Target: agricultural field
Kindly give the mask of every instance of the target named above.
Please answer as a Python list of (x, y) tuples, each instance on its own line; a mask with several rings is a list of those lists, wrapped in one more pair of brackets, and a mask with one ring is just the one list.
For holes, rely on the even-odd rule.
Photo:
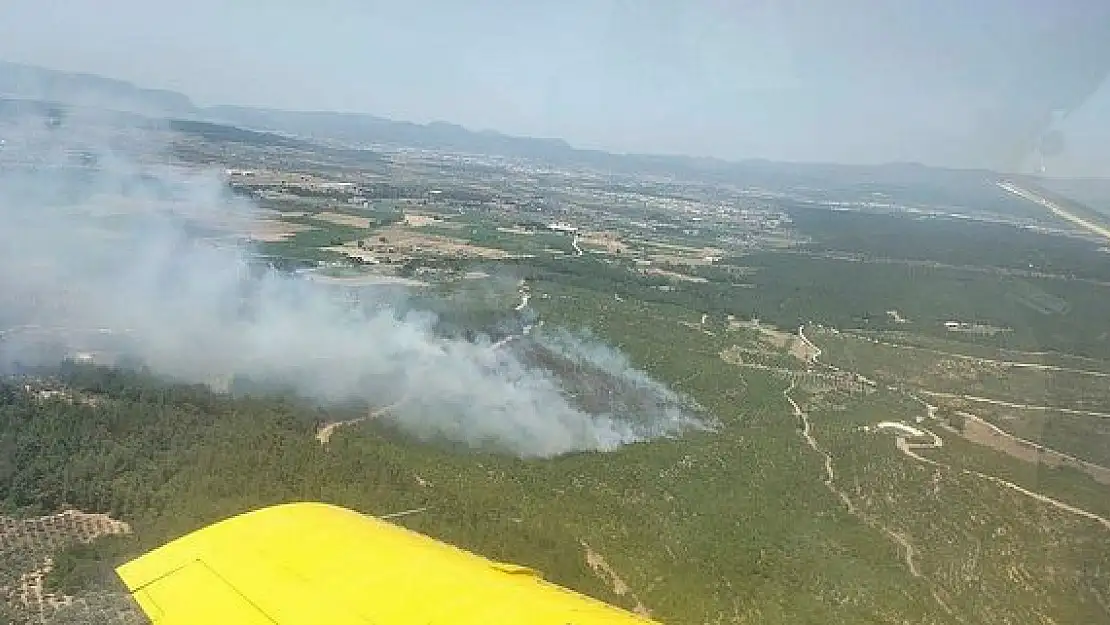
[[(1047, 617), (1064, 622), (1097, 622), (1106, 584), (1105, 526), (993, 481), (1002, 480), (1104, 516), (1097, 494), (1070, 472), (1046, 478), (1046, 471), (965, 440), (906, 393), (877, 388), (852, 371), (830, 369), (821, 336), (700, 318), (702, 313), (670, 304), (645, 302), (550, 282), (529, 283), (536, 314), (546, 323), (602, 335), (649, 373), (689, 396), (717, 419), (716, 429), (603, 453), (585, 453), (544, 460), (527, 460), (419, 443), (381, 420), (361, 421), (335, 431), (324, 446), (313, 437), (314, 413), (295, 405), (211, 396), (206, 391), (165, 388), (159, 382), (78, 369), (61, 374), (67, 384), (103, 398), (102, 409), (56, 402), (31, 403), (37, 419), (78, 419), (89, 428), (111, 413), (144, 420), (150, 397), (168, 397), (178, 409), (146, 427), (124, 426), (122, 438), (109, 439), (113, 461), (132, 467), (87, 503), (127, 518), (144, 544), (156, 543), (207, 520), (250, 506), (297, 498), (323, 499), (375, 513), (427, 508), (398, 522), (498, 558), (533, 566), (555, 580), (668, 622), (706, 622), (725, 615), (763, 622), (858, 622), (882, 613), (892, 620), (945, 623), (974, 617), (981, 622), (1012, 622)], [(97, 475), (85, 473), (57, 492), (8, 490), (10, 502), (88, 498)], [(170, 432), (171, 455), (182, 459), (159, 470), (166, 479), (151, 483), (141, 479), (160, 431)], [(943, 438), (939, 448), (899, 450), (899, 430), (879, 427), (884, 422), (905, 423)], [(39, 463), (46, 475), (79, 461), (46, 453)], [(1014, 584), (1023, 588), (1022, 601), (1014, 601)], [(17, 392), (9, 406), (27, 405)], [(95, 593), (103, 581), (86, 579)]]
[[(201, 162), (257, 167), (226, 179), (231, 195), (260, 209), (258, 224), (232, 223), (244, 239), (235, 257), (229, 297), (208, 301), (206, 288), (172, 301), (191, 315), (150, 320), (126, 307), (127, 332), (206, 365), (203, 377), (156, 365), (164, 350), (139, 350), (116, 363), (100, 362), (80, 337), (113, 338), (111, 325), (72, 326), (38, 324), (13, 316), (0, 335), (0, 355), (14, 354), (0, 379), (0, 543), (4, 618), (14, 623), (142, 623), (112, 572), (113, 566), (187, 532), (259, 506), (302, 500), (330, 502), (378, 516), (496, 559), (526, 565), (550, 580), (671, 625), (718, 623), (1110, 623), (1110, 335), (1104, 326), (1110, 300), (1103, 251), (1047, 216), (985, 183), (961, 187), (976, 204), (957, 220), (952, 197), (933, 189), (907, 189), (878, 213), (844, 209), (869, 187), (833, 184), (826, 190), (665, 181), (416, 152), (361, 154), (223, 132), (220, 141), (251, 141), (250, 163), (223, 163), (228, 151), (205, 126), (183, 154)], [(54, 339), (66, 360), (31, 365), (14, 358), (27, 337)], [(208, 276), (187, 262), (153, 274), (209, 287)], [(210, 335), (186, 333), (211, 318)], [(151, 307), (174, 291), (159, 284)], [(271, 288), (281, 297), (252, 299)]]
[(4, 557), (0, 577), (0, 615), (6, 615), (9, 622), (19, 617), (26, 617), (33, 622), (98, 622), (118, 624), (141, 623), (129, 598), (116, 591), (91, 591), (73, 586), (71, 581), (95, 567), (97, 575), (105, 574), (107, 568), (89, 545), (97, 541), (97, 549), (110, 551), (109, 542), (129, 535), (132, 531), (127, 524), (103, 514), (90, 514), (70, 509), (59, 513), (41, 516), (0, 516), (0, 556)]

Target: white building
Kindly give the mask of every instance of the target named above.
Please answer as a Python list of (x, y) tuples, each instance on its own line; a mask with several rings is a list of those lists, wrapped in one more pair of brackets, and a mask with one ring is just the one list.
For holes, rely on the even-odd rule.
[(552, 222), (547, 225), (547, 228), (552, 231), (571, 234), (575, 234), (578, 232), (578, 228), (569, 224), (558, 222)]

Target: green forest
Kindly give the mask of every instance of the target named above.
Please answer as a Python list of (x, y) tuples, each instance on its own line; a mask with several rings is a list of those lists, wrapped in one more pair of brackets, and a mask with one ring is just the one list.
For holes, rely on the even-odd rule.
[[(823, 482), (822, 457), (807, 447), (782, 392), (790, 385), (781, 375), (726, 365), (718, 354), (732, 344), (756, 346), (752, 332), (728, 331), (720, 322), (698, 328), (699, 309), (627, 298), (552, 281), (532, 284), (538, 314), (571, 328), (588, 328), (626, 352), (637, 366), (692, 397), (719, 421), (718, 430), (628, 446), (611, 453), (582, 453), (528, 460), (414, 439), (389, 421), (376, 420), (340, 430), (325, 447), (313, 438), (319, 424), (353, 417), (352, 408), (320, 407), (290, 397), (216, 394), (205, 387), (172, 383), (151, 374), (70, 363), (0, 383), (0, 497), (7, 515), (27, 517), (75, 506), (128, 521), (135, 533), (63, 549), (47, 582), (53, 589), (76, 594), (120, 589), (111, 569), (118, 563), (210, 522), (269, 504), (299, 500), (326, 501), (376, 515), (427, 507), (399, 523), (496, 559), (528, 565), (548, 579), (629, 608), (638, 599), (617, 593), (586, 564), (582, 542), (603, 555), (659, 620), (673, 624), (711, 622), (727, 614), (764, 623), (886, 623), (879, 615), (920, 623), (960, 622), (931, 597), (936, 592), (958, 615), (973, 615), (986, 604), (1000, 619), (1025, 617), (1042, 608), (1079, 619), (1092, 615), (1089, 585), (1103, 581), (1094, 566), (1108, 556), (1104, 549), (1086, 549), (1100, 534), (1065, 517), (1045, 526), (1036, 515), (1012, 515), (1028, 504), (1020, 495), (953, 474), (944, 478), (945, 506), (934, 507), (929, 499), (931, 472), (908, 463), (888, 439), (859, 439), (859, 426), (896, 415), (909, 420), (923, 409), (889, 394), (798, 396), (814, 406), (815, 434), (833, 452), (839, 479), (859, 504), (875, 507), (871, 522), (854, 515)], [(947, 573), (963, 553), (933, 548), (935, 526), (950, 527), (954, 550), (969, 550), (979, 533), (977, 518), (1005, 530), (1004, 550), (983, 555), (982, 570), (993, 570), (1005, 562), (1059, 572), (1039, 594), (1017, 602), (1004, 576), (974, 583)], [(889, 524), (919, 544), (923, 578), (911, 574), (897, 545), (886, 538), (879, 523)], [(1015, 475), (1006, 459), (984, 456), (974, 465)], [(1034, 549), (1015, 561), (1018, 545), (1058, 544), (1059, 557)], [(13, 559), (4, 574), (9, 578), (23, 565)], [(65, 389), (45, 398), (39, 388)], [(897, 507), (879, 505), (891, 496)]]

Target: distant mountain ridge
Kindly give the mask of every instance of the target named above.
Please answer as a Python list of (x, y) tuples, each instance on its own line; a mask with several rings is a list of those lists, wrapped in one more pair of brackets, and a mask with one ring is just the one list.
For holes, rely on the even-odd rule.
[(14, 100), (35, 100), (145, 114), (153, 116), (188, 116), (195, 113), (196, 107), (187, 96), (173, 91), (143, 88), (128, 82), (92, 74), (57, 71), (28, 65), (0, 61), (0, 95)]
[(367, 114), (316, 111), (302, 112), (235, 106), (214, 106), (201, 111), (207, 120), (258, 130), (287, 133), (312, 139), (361, 144), (378, 144), (528, 159), (550, 165), (587, 167), (616, 174), (653, 174), (661, 176), (676, 176), (710, 182), (759, 185), (772, 181), (796, 184), (822, 184), (846, 178), (864, 178), (875, 183), (910, 184), (940, 175), (978, 180), (995, 174), (982, 170), (960, 170), (931, 167), (915, 163), (893, 163), (873, 166), (813, 163), (781, 163), (760, 159), (729, 161), (715, 158), (676, 155), (623, 154), (574, 147), (564, 140), (513, 136), (491, 131), (473, 131), (458, 125), (444, 122), (421, 124), (391, 120)]
[(236, 106), (215, 106), (204, 109), (203, 113), (209, 120), (258, 129), (292, 133), (309, 138), (357, 143), (375, 143), (428, 149), (465, 151), (485, 154), (524, 157), (551, 157), (563, 152), (579, 152), (562, 139), (547, 139), (511, 136), (492, 131), (473, 131), (456, 124), (439, 121), (423, 124), (392, 120), (368, 114), (315, 111), (292, 111)]
[(422, 124), (387, 119), (369, 114), (316, 111), (300, 112), (240, 106), (198, 107), (184, 94), (166, 90), (142, 88), (131, 83), (92, 74), (68, 72), (0, 61), (0, 99), (47, 102), (142, 114), (148, 117), (229, 125), (248, 130), (274, 133), (343, 144), (349, 147), (375, 144), (527, 159), (554, 166), (578, 166), (616, 174), (645, 174), (743, 186), (775, 185), (852, 187), (883, 193), (884, 189), (922, 184), (932, 186), (940, 184), (980, 191), (987, 180), (997, 178), (998, 174), (985, 170), (948, 169), (912, 163), (895, 163), (879, 165), (855, 165), (808, 163), (780, 163), (758, 159), (727, 161), (714, 158), (671, 155), (619, 154), (576, 148), (561, 139), (512, 136), (493, 131), (474, 131), (445, 121)]
[[(349, 144), (379, 144), (531, 159), (554, 165), (579, 165), (626, 173), (688, 174), (695, 171), (704, 176), (725, 175), (732, 177), (738, 164), (718, 159), (684, 156), (616, 154), (598, 150), (578, 149), (561, 139), (512, 136), (493, 131), (474, 131), (455, 124), (440, 122), (424, 124), (392, 120), (368, 114), (315, 111), (301, 112), (239, 106), (198, 107), (184, 94), (166, 90), (142, 88), (129, 82), (92, 74), (68, 72), (0, 61), (0, 99), (36, 101), (144, 114), (151, 117), (228, 124), (246, 129), (289, 134), (311, 139), (343, 142)], [(788, 165), (797, 173), (800, 169), (819, 178), (828, 173), (856, 170), (857, 166), (831, 165)], [(759, 160), (745, 162), (744, 167), (758, 170), (777, 169), (783, 165)], [(880, 166), (885, 169), (898, 166)]]

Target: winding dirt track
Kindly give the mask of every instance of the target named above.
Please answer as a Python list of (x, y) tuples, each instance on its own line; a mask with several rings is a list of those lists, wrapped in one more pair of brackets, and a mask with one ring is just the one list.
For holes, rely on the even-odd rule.
[[(392, 404), (372, 411), (366, 415), (358, 418), (342, 421), (333, 422), (323, 425), (317, 432), (315, 436), (321, 445), (327, 445), (331, 437), (338, 428), (354, 425), (380, 416), (399, 407), (409, 399), (411, 392), (409, 388), (402, 397)], [(519, 290), (520, 302), (513, 310), (518, 312), (527, 307), (531, 296), (527, 285), (522, 281)], [(512, 341), (518, 339), (522, 335), (510, 335), (489, 346), (491, 350), (497, 350)], [(523, 334), (527, 334), (530, 328), (526, 328)]]
[(859, 518), (867, 525), (884, 533), (902, 549), (904, 561), (911, 574), (915, 577), (922, 577), (914, 559), (916, 552), (915, 548), (905, 536), (883, 525), (873, 518), (859, 510), (845, 492), (836, 487), (832, 456), (818, 444), (811, 432), (811, 425), (807, 415), (789, 394), (795, 387), (796, 383), (792, 381), (790, 386), (783, 391), (783, 395), (790, 404), (793, 410), (793, 414), (802, 421), (801, 436), (808, 446), (824, 458), (825, 478), (823, 482), (827, 489), (839, 498), (845, 506), (846, 511)]
[(1096, 481), (1110, 486), (1110, 468), (1077, 457), (1057, 450), (1032, 440), (1013, 435), (994, 424), (971, 413), (958, 410), (954, 412), (965, 420), (964, 436), (973, 442), (993, 448), (1023, 460), (1055, 467), (1068, 466), (1084, 472)]
[(823, 456), (826, 477), (823, 482), (825, 486), (843, 502), (847, 511), (855, 515), (857, 511), (853, 503), (846, 494), (835, 487), (835, 476), (831, 454), (821, 448), (811, 433), (811, 425), (807, 415), (789, 394), (796, 386), (796, 382), (792, 381), (790, 386), (783, 391), (783, 395), (790, 404), (792, 408), (794, 416), (800, 419), (803, 425), (801, 432), (803, 439), (812, 450)]
[[(522, 330), (521, 334), (511, 334), (497, 341), (490, 346), (490, 351), (495, 351), (500, 349), (506, 345), (530, 333), (532, 326), (525, 326)], [(530, 291), (526, 283), (522, 280), (520, 284), (519, 293), (521, 299), (517, 306), (512, 309), (516, 312), (523, 311), (528, 305), (531, 298)]]
[(993, 476), (974, 471), (967, 470), (963, 470), (964, 473), (972, 474), (995, 483), (999, 485), (1016, 491), (1039, 501), (1063, 510), (1089, 519), (1098, 523), (1108, 530), (1110, 530), (1110, 520), (1095, 514), (1071, 505), (1024, 488), (1006, 480)]
[(1027, 369), (1044, 371), (1068, 373), (1105, 378), (1110, 378), (1110, 373), (1105, 372), (1054, 365), (1016, 361), (991, 359), (932, 348), (901, 344), (885, 341), (854, 333), (850, 335), (856, 339), (891, 348), (924, 352), (956, 359), (983, 364), (996, 365), (1001, 367)]
[(404, 396), (392, 404), (386, 406), (369, 412), (367, 415), (357, 418), (348, 420), (329, 423), (322, 426), (317, 432), (315, 437), (321, 445), (327, 445), (331, 437), (338, 428), (354, 425), (372, 419), (376, 418), (388, 412), (397, 408), (409, 399), (409, 395), (408, 391)]
[[(915, 549), (906, 537), (882, 525), (857, 509), (846, 494), (835, 486), (835, 477), (831, 454), (821, 447), (811, 433), (811, 426), (808, 416), (790, 395), (796, 384), (792, 381), (791, 385), (782, 393), (791, 406), (793, 413), (802, 423), (801, 436), (810, 448), (824, 457), (825, 474), (824, 485), (843, 502), (847, 511), (857, 516), (868, 525), (881, 531), (903, 549), (905, 563), (913, 576), (922, 577), (914, 561)], [(1036, 492), (999, 477), (968, 469), (959, 469), (959, 472), (989, 481), (1001, 487), (1015, 491), (1047, 505), (1092, 520), (1110, 531), (1110, 520), (1088, 511)], [(918, 452), (943, 447), (943, 439), (929, 429), (906, 427), (910, 430), (918, 430), (932, 438), (928, 441), (911, 441), (908, 432), (899, 431), (895, 439), (895, 447), (908, 457), (918, 462), (951, 471), (956, 470), (947, 465), (925, 457)], [(800, 339), (811, 348), (810, 363), (840, 372), (844, 370), (818, 360), (823, 351), (804, 335), (804, 326), (799, 326), (797, 333)], [(909, 395), (923, 405), (927, 413), (926, 419), (935, 421), (937, 408), (914, 394)], [(963, 397), (963, 398), (1022, 408), (1040, 408), (983, 398)], [(1110, 418), (1110, 414), (1096, 413), (1063, 409), (1064, 411)], [(958, 397), (953, 395), (922, 390), (924, 394), (939, 396)], [(934, 592), (934, 597), (941, 605), (945, 604)]]
[[(1077, 507), (1025, 488), (1010, 481), (991, 475), (968, 469), (958, 469), (962, 473), (975, 476), (1020, 493), (1046, 504), (1091, 520), (1110, 530), (1110, 520)], [(949, 470), (954, 470), (950, 466), (921, 456), (915, 450), (937, 449), (943, 446), (943, 440), (931, 430), (923, 430), (932, 437), (932, 441), (924, 443), (910, 442), (905, 434), (896, 436), (895, 446), (906, 455), (917, 461)], [(925, 390), (919, 391), (927, 395), (971, 400), (1018, 408), (1056, 410), (1065, 412), (1110, 418), (1110, 414), (1085, 411), (1024, 405), (972, 396), (964, 396)], [(926, 407), (930, 419), (935, 418), (936, 408), (917, 397), (910, 395)], [(799, 327), (798, 333), (802, 340), (813, 345), (804, 335), (803, 328)], [(812, 360), (816, 365), (820, 350), (814, 345), (817, 355)], [(826, 452), (827, 467), (831, 467), (831, 459)], [(796, 413), (801, 411), (791, 398), (790, 403), (795, 407)], [(808, 420), (805, 427), (808, 431)], [(813, 437), (807, 437), (807, 441)]]
[[(959, 472), (990, 481), (998, 485), (1018, 492), (1041, 502), (1065, 511), (1078, 515), (1096, 522), (1110, 531), (1110, 520), (1090, 512), (1036, 492), (1027, 489), (1007, 480), (980, 472), (968, 469), (959, 469)], [(915, 450), (923, 450), (936, 449), (943, 446), (943, 440), (936, 434), (928, 430), (923, 430), (934, 439), (929, 442), (910, 442), (905, 434), (896, 436), (895, 445), (900, 451), (917, 461), (949, 470), (953, 470), (950, 466), (919, 455)]]
[[(818, 359), (823, 352), (820, 348), (806, 337), (804, 333), (804, 324), (803, 326), (799, 326), (797, 332), (800, 339), (810, 348), (812, 356), (810, 361), (815, 364), (824, 364), (818, 362)], [(826, 366), (837, 369), (831, 365), (825, 364)]]
[(922, 389), (918, 391), (926, 395), (951, 399), (958, 399), (975, 402), (984, 403), (1011, 408), (1028, 410), (1049, 411), (1054, 411), (1069, 414), (1102, 418), (1110, 418), (1110, 413), (1073, 409), (1055, 406), (1045, 406), (1015, 403), (997, 399), (971, 395), (958, 394)]

